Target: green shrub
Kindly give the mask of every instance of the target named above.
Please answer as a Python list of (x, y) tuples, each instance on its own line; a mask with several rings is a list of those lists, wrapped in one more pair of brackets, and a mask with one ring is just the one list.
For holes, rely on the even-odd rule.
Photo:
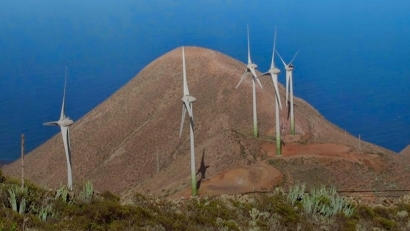
[(392, 230), (397, 227), (396, 222), (393, 220), (386, 219), (382, 217), (380, 217), (376, 219), (376, 222), (383, 228), (387, 230)]
[(345, 216), (344, 214), (340, 213), (335, 215), (335, 222), (340, 229), (346, 231), (356, 231), (356, 226), (358, 221), (357, 219), (353, 219)]
[(358, 205), (355, 210), (354, 215), (354, 216), (356, 219), (373, 220), (375, 216), (375, 213), (372, 208), (369, 207), (365, 205)]
[(0, 171), (0, 183), (6, 182), (5, 181), (6, 179), (1, 170)]
[(88, 203), (91, 202), (92, 199), (94, 194), (94, 189), (92, 183), (89, 181), (87, 181), (83, 186), (83, 187), (82, 191), (79, 192), (77, 198), (78, 199), (80, 200)]
[(379, 206), (378, 206), (373, 209), (375, 214), (380, 217), (384, 218), (389, 219), (392, 214), (396, 214), (396, 212), (392, 209), (386, 208)]
[(186, 200), (166, 200), (137, 194), (133, 197), (132, 204), (122, 204), (118, 196), (109, 192), (105, 192), (99, 195), (95, 195), (92, 185), (85, 184), (81, 191), (76, 194), (68, 192), (65, 186), (53, 191), (46, 190), (29, 183), (22, 191), (17, 181), (7, 179), (0, 186), (0, 230), (152, 230), (344, 230), (369, 229), (373, 226), (386, 230), (398, 230), (410, 223), (408, 213), (410, 205), (406, 203), (399, 203), (396, 208), (373, 208), (363, 205), (353, 206), (351, 202), (339, 196), (334, 188), (327, 188), (323, 186), (317, 189), (312, 189), (310, 193), (304, 193), (304, 185), (296, 185), (290, 188), (289, 193), (285, 193), (279, 188), (269, 194), (260, 194), (193, 198)]

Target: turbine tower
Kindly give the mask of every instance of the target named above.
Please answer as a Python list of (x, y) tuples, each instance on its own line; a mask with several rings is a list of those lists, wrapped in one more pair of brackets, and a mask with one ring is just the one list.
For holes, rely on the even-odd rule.
[(66, 93), (67, 73), (67, 66), (66, 68), (64, 90), (62, 104), (61, 112), (59, 120), (57, 121), (43, 123), (43, 125), (49, 125), (60, 126), (66, 156), (67, 164), (67, 175), (68, 183), (67, 185), (69, 190), (72, 190), (73, 188), (72, 174), (71, 155), (70, 149), (71, 149), (70, 141), (70, 137), (69, 126), (74, 123), (73, 122), (70, 118), (66, 116), (65, 111), (65, 97)]
[(184, 47), (182, 47), (183, 70), (183, 95), (182, 99), (181, 99), (183, 103), (182, 108), (182, 113), (180, 131), (179, 137), (181, 137), (182, 132), (186, 113), (187, 111), (190, 118), (190, 146), (191, 156), (190, 154), (191, 162), (191, 179), (192, 195), (193, 197), (197, 196), (197, 185), (196, 178), (195, 155), (194, 138), (193, 125), (194, 127), (193, 120), (193, 111), (192, 102), (196, 101), (196, 98), (190, 95), (187, 83), (186, 70), (184, 50)]
[(256, 80), (262, 89), (262, 86), (260, 82), (261, 81), (257, 78), (256, 71), (257, 65), (253, 63), (252, 64), (250, 53), (249, 31), (249, 29), (248, 24), (247, 27), (247, 31), (248, 51), (248, 61), (247, 68), (245, 71), (236, 87), (237, 89), (246, 77), (248, 73), (251, 73), (252, 78), (253, 100), (253, 112), (254, 138), (258, 137), (258, 129), (257, 120), (256, 101), (256, 95), (255, 82)]
[(276, 129), (276, 155), (281, 155), (281, 143), (280, 132), (279, 111), (279, 107), (281, 111), (282, 110), (282, 106), (279, 94), (278, 85), (278, 75), (281, 71), (279, 69), (275, 67), (274, 60), (276, 41), (276, 28), (275, 26), (275, 31), (273, 48), (273, 52), (271, 64), (269, 71), (261, 75), (261, 77), (266, 75), (270, 75), (272, 79), (274, 87), (275, 95), (275, 117), (276, 125), (275, 123)]
[[(299, 51), (298, 50), (292, 59), (289, 64), (286, 64), (283, 59), (277, 51), (276, 51), (282, 62), (285, 67), (286, 71), (286, 104), (290, 104), (290, 111), (291, 135), (295, 135), (295, 128), (294, 113), (293, 94), (293, 79), (292, 72), (294, 68), (293, 64), (292, 64), (296, 57)], [(288, 94), (290, 95), (289, 97), (290, 99), (290, 103), (288, 100)]]

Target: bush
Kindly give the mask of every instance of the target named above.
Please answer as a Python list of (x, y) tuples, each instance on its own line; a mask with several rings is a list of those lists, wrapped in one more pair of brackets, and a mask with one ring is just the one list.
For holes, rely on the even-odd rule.
[(0, 171), (0, 183), (6, 182), (5, 181), (6, 179), (1, 170)]
[[(395, 208), (389, 208), (379, 207), (373, 208), (363, 205), (353, 206), (351, 202), (339, 196), (334, 188), (327, 188), (323, 186), (317, 189), (312, 189), (310, 193), (304, 193), (304, 186), (294, 185), (287, 194), (280, 188), (269, 194), (237, 195), (213, 197), (192, 198), (188, 200), (168, 200), (145, 196), (140, 194), (134, 196), (132, 204), (122, 204), (118, 196), (109, 192), (105, 192), (99, 195), (94, 195), (93, 185), (86, 185), (77, 194), (69, 193), (65, 186), (53, 191), (46, 190), (29, 183), (22, 190), (17, 181), (6, 179), (4, 183), (0, 184), (0, 230), (21, 230), (25, 229), (38, 230), (166, 230), (349, 230), (363, 229), (368, 230), (376, 227), (386, 230), (397, 230), (410, 224), (409, 210), (410, 205), (402, 202)], [(353, 212), (353, 216), (345, 212), (346, 208)], [(25, 201), (25, 209), (22, 207)]]

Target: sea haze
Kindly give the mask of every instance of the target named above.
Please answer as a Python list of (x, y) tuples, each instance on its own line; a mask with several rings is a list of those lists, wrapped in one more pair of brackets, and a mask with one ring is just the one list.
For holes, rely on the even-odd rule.
[[(219, 51), (242, 61), (247, 62), (246, 26), (249, 22), (252, 59), (261, 71), (269, 70), (274, 31), (277, 25), (277, 49), (288, 62), (296, 51), (301, 50), (294, 63), (294, 94), (306, 100), (329, 120), (348, 132), (365, 140), (398, 152), (410, 144), (410, 107), (409, 92), (410, 66), (406, 63), (410, 55), (410, 16), (410, 2), (402, 0), (388, 2), (379, 0), (345, 1), (326, 1), (322, 0), (302, 1), (214, 1), (129, 1), (80, 1), (60, 2), (48, 0), (31, 1), (22, 0), (3, 3), (0, 9), (0, 110), (0, 160), (16, 160), (20, 154), (20, 135), (24, 132), (26, 139), (26, 151), (29, 152), (59, 132), (59, 127), (45, 127), (41, 123), (59, 119), (63, 90), (65, 66), (69, 67), (66, 104), (66, 114), (76, 121), (91, 110), (125, 84), (145, 66), (158, 57), (179, 46), (201, 46)], [(284, 83), (283, 65), (276, 58), (276, 64), (283, 70), (279, 80)]]

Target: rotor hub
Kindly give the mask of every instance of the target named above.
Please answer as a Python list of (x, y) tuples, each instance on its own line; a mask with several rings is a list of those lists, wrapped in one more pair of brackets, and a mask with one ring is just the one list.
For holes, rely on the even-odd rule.
[(68, 117), (67, 117), (62, 120), (58, 121), (58, 124), (61, 126), (67, 127), (73, 124), (73, 120), (72, 120)]
[(257, 67), (257, 65), (253, 63), (251, 63), (246, 66), (250, 69), (256, 69)]
[(280, 69), (279, 69), (275, 67), (275, 68), (270, 69), (270, 72), (274, 74), (279, 74), (280, 73)]
[(186, 95), (181, 98), (182, 101), (187, 103), (191, 103), (197, 100), (196, 99), (196, 98), (192, 96), (188, 95)]

